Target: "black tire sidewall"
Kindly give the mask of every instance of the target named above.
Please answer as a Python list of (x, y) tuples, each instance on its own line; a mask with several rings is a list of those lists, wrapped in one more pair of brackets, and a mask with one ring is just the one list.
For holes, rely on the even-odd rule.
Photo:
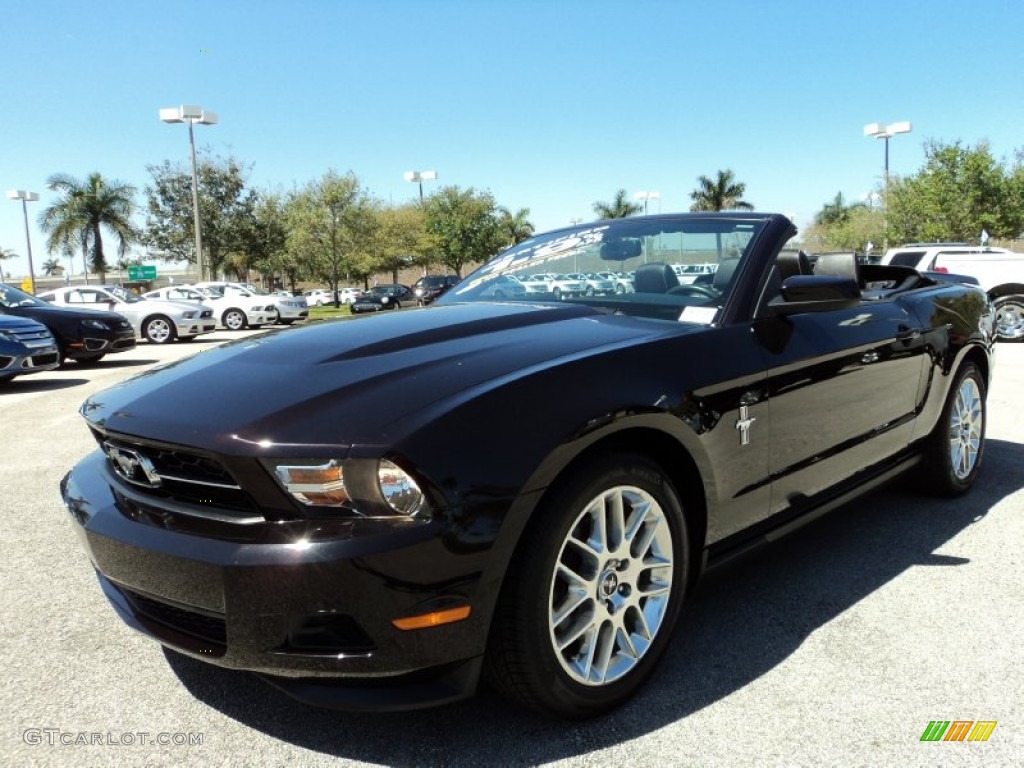
[[(677, 492), (657, 465), (641, 457), (628, 454), (610, 454), (588, 463), (585, 471), (576, 471), (546, 499), (538, 513), (539, 517), (519, 550), (524, 554), (511, 577), (521, 580), (518, 620), (524, 623), (525, 655), (537, 662), (527, 675), (530, 687), (539, 694), (533, 703), (552, 713), (571, 718), (590, 717), (617, 706), (634, 694), (652, 672), (671, 637), (686, 591), (690, 557), (687, 526)], [(659, 502), (669, 524), (673, 542), (673, 583), (669, 606), (654, 641), (638, 664), (621, 679), (603, 686), (589, 686), (578, 683), (564, 671), (551, 645), (548, 630), (549, 596), (555, 564), (570, 529), (585, 505), (605, 490), (616, 486), (635, 486), (647, 491)]]

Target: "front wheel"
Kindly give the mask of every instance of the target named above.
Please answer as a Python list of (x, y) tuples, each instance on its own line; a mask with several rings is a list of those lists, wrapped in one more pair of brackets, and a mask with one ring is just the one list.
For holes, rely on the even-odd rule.
[(222, 318), (222, 322), (225, 327), (231, 330), (235, 331), (244, 329), (247, 324), (245, 313), (237, 309), (229, 309), (224, 314)]
[(995, 329), (996, 337), (1001, 341), (1012, 341), (1017, 342), (1024, 341), (1024, 296), (1012, 295), (999, 298), (995, 301), (996, 319)]
[(636, 692), (651, 673), (665, 649), (682, 604), (689, 567), (689, 546), (686, 523), (677, 492), (658, 466), (641, 455), (609, 454), (588, 463), (561, 482), (536, 512), (536, 524), (524, 535), (505, 581), (490, 636), (487, 660), (487, 676), (499, 691), (548, 714), (575, 719), (594, 716), (618, 706)]
[(980, 371), (974, 363), (966, 363), (960, 370), (949, 393), (938, 423), (930, 436), (922, 469), (922, 481), (925, 488), (940, 495), (953, 496), (966, 492), (975, 481), (981, 464), (986, 428), (986, 400), (985, 383)]
[(144, 324), (143, 329), (143, 335), (150, 343), (159, 344), (164, 344), (173, 341), (176, 336), (176, 330), (172, 322), (165, 316), (158, 315), (147, 319)]

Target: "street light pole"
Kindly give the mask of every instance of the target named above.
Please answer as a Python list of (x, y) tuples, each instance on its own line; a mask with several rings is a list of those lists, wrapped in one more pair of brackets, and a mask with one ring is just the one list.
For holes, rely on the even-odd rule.
[(884, 174), (883, 181), (884, 211), (884, 228), (885, 232), (883, 245), (884, 249), (888, 247), (888, 233), (889, 175), (889, 140), (896, 134), (910, 133), (912, 129), (911, 123), (907, 120), (886, 125), (879, 123), (872, 123), (864, 126), (864, 135), (884, 140), (885, 145), (884, 152)]
[(431, 170), (426, 171), (410, 171), (404, 173), (404, 180), (418, 183), (419, 187), (419, 196), (421, 207), (424, 201), (423, 184), (423, 180), (436, 180), (438, 177), (437, 171)]
[(635, 199), (644, 201), (644, 214), (647, 215), (648, 211), (648, 203), (650, 199), (657, 199), (659, 202), (659, 214), (660, 212), (660, 192), (654, 191), (641, 191), (634, 194)]
[(182, 105), (176, 108), (160, 108), (159, 113), (161, 121), (168, 123), (180, 123), (184, 122), (188, 124), (190, 149), (192, 184), (192, 198), (193, 208), (197, 274), (199, 283), (204, 280), (204, 263), (202, 247), (201, 222), (198, 193), (198, 179), (193, 125), (197, 123), (205, 125), (215, 125), (218, 121), (218, 117), (215, 113), (196, 105)]
[(35, 295), (35, 290), (34, 269), (31, 245), (29, 224), (27, 210), (27, 201), (39, 201), (39, 194), (23, 190), (10, 190), (6, 193), (7, 199), (17, 200), (21, 200), (23, 208), (27, 253), (29, 266), (30, 292)]

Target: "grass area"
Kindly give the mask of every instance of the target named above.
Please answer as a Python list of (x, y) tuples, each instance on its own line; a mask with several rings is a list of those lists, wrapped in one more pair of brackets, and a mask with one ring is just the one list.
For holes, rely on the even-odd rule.
[(351, 315), (350, 307), (346, 304), (342, 304), (338, 309), (331, 305), (326, 305), (318, 307), (314, 306), (309, 306), (309, 319), (312, 320), (342, 317), (346, 317)]

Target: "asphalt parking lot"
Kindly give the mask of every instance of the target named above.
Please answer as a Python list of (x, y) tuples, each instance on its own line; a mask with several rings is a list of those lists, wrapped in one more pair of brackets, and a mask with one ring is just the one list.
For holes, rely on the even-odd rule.
[[(245, 334), (217, 333), (190, 343), (156, 347), (146, 344), (88, 369), (76, 366), (14, 380), (0, 394), (0, 418), (5, 436), (0, 481), (2, 523), (2, 668), (0, 762), (7, 765), (326, 765), (849, 766), (1020, 765), (1024, 749), (1024, 493), (1024, 344), (999, 346), (989, 405), (988, 440), (981, 477), (970, 495), (953, 501), (920, 497), (903, 485), (890, 486), (709, 577), (690, 603), (658, 675), (630, 705), (605, 718), (580, 724), (542, 720), (484, 692), (473, 700), (437, 710), (385, 715), (335, 713), (305, 708), (247, 674), (211, 667), (170, 653), (124, 626), (103, 598), (59, 498), (58, 482), (72, 464), (95, 446), (76, 411), (85, 396), (126, 376)], [(986, 742), (920, 742), (932, 720), (996, 721)]]

